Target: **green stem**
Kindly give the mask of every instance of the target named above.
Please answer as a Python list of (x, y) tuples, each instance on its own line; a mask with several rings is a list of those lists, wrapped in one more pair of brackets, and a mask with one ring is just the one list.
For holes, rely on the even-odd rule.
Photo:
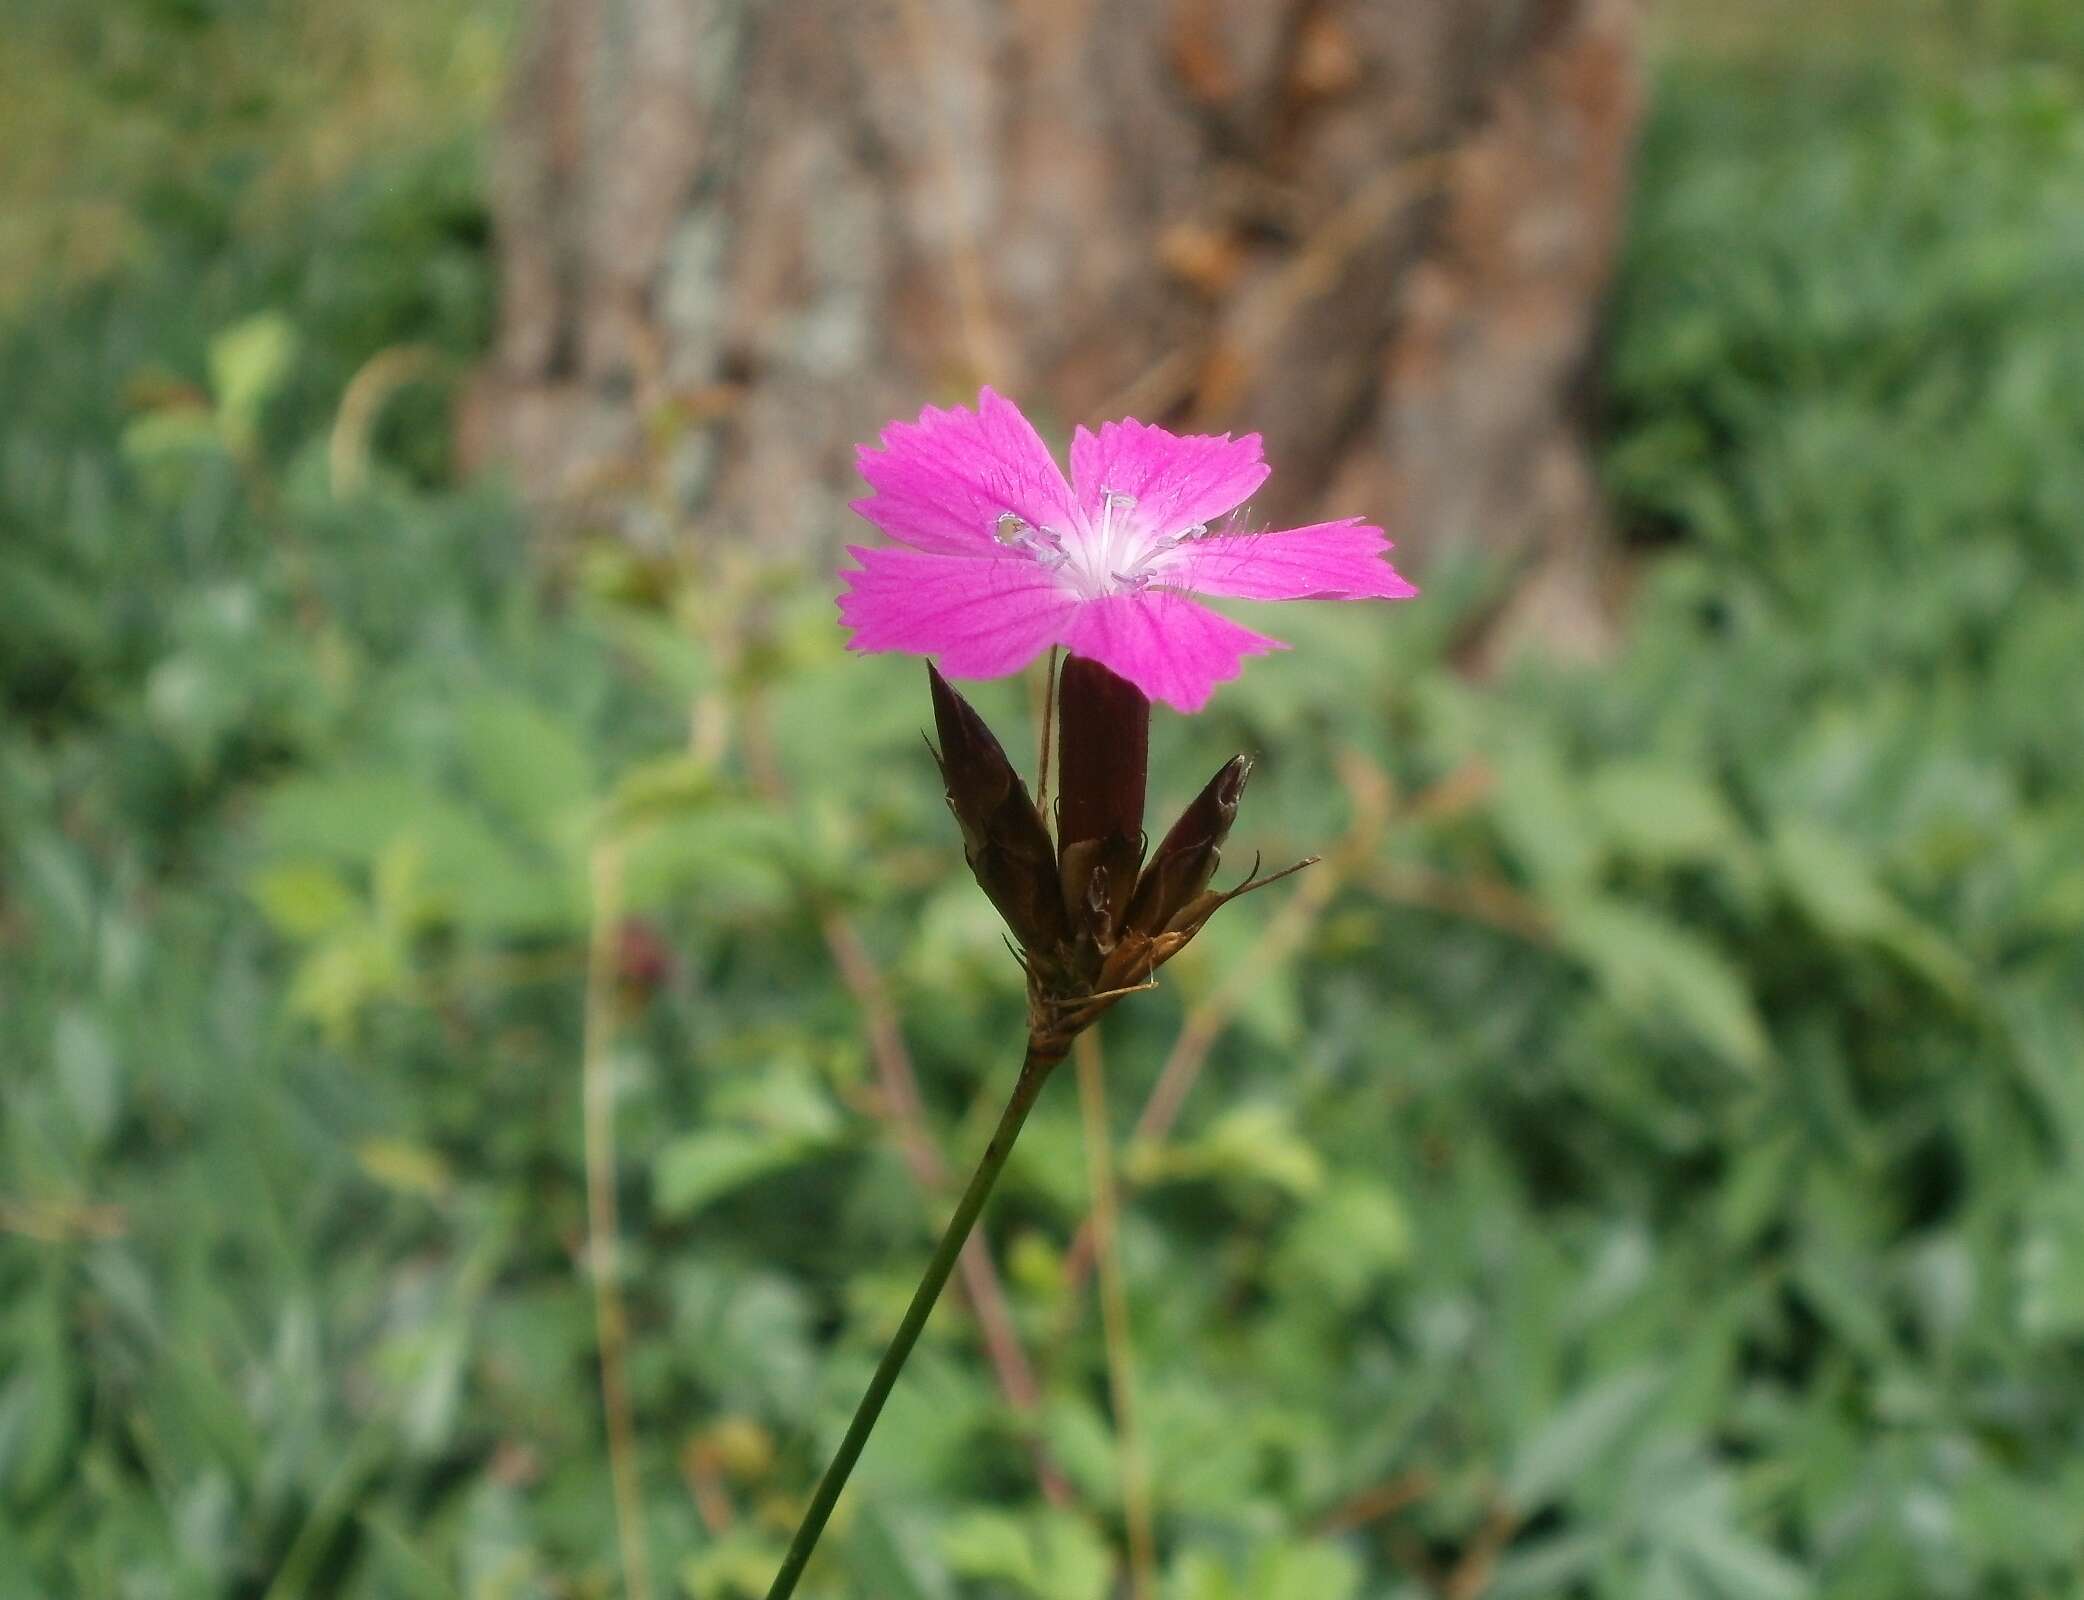
[(1038, 1055), (1031, 1041), (1012, 1095), (887, 1350), (878, 1365), (832, 1461), (820, 1481), (766, 1599), (786, 1600), (794, 1591), (838, 1499), (1001, 1171), (1044, 1082), (1061, 1056)]

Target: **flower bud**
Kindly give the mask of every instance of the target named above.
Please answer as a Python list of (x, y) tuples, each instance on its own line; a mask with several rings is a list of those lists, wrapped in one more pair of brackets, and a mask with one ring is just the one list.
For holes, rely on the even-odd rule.
[(1236, 818), (1239, 802), (1252, 768), (1251, 760), (1241, 753), (1219, 769), (1166, 835), (1143, 871), (1123, 920), (1131, 930), (1152, 937), (1170, 925), (1176, 915), (1206, 888), (1220, 862), (1220, 848)]
[(1288, 874), (1261, 878), (1256, 867), (1236, 889), (1209, 889), (1252, 766), (1247, 756), (1233, 757), (1208, 781), (1145, 864), (1142, 826), (1150, 703), (1133, 686), (1097, 664), (1072, 656), (1061, 679), (1059, 849), (999, 742), (973, 708), (929, 665), (939, 747), (935, 754), (972, 874), (1011, 928), (1028, 978), (1031, 1049), (1049, 1060), (1062, 1056), (1074, 1037), (1127, 994), (1153, 984), (1157, 970), (1191, 942), (1211, 915), (1229, 901)]
[(1024, 949), (1052, 951), (1066, 941), (1068, 930), (1055, 853), (1041, 815), (995, 736), (970, 704), (929, 664), (928, 670), (940, 747), (935, 753), (950, 806), (962, 833), (965, 856), (974, 876)]

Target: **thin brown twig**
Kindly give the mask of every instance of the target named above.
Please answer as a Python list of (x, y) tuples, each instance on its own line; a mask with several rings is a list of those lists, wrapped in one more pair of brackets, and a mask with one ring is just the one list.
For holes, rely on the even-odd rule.
[(582, 1056), (582, 1104), (585, 1181), (588, 1211), (587, 1255), (593, 1293), (603, 1407), (618, 1541), (625, 1591), (631, 1600), (650, 1600), (650, 1573), (635, 1455), (635, 1436), (626, 1374), (627, 1318), (620, 1288), (615, 1166), (614, 1089), (610, 1057), (615, 1033), (617, 937), (621, 921), (623, 861), (620, 843), (606, 840), (595, 848), (591, 864), (592, 921), (585, 992)]
[(1491, 1509), (1441, 1586), (1442, 1600), (1477, 1600), (1490, 1586), (1495, 1575), (1498, 1558), (1519, 1530), (1519, 1517), (1509, 1506), (1499, 1503)]
[(702, 1440), (691, 1440), (682, 1450), (679, 1460), (682, 1477), (706, 1529), (714, 1537), (722, 1537), (735, 1521), (735, 1512), (723, 1484), (723, 1475), (712, 1448)]
[(127, 1211), (118, 1205), (63, 1201), (50, 1201), (35, 1203), (0, 1200), (0, 1232), (27, 1238), (39, 1243), (66, 1243), (123, 1237), (129, 1230)]
[[(880, 968), (852, 920), (838, 907), (828, 905), (818, 908), (819, 927), (835, 966), (861, 1014), (884, 1117), (895, 1134), (902, 1160), (922, 1196), (945, 1198), (953, 1187), (944, 1157), (930, 1131), (898, 1012)], [(1033, 1419), (1040, 1410), (1040, 1386), (1023, 1344), (982, 1228), (965, 1241), (957, 1266), (962, 1292), (974, 1312), (998, 1384), (1009, 1406), (1022, 1418)], [(755, 787), (772, 805), (788, 804), (789, 790), (757, 699), (749, 699), (743, 710), (740, 731)], [(1030, 1452), (1042, 1493), (1054, 1506), (1069, 1506), (1073, 1499), (1069, 1485), (1037, 1437), (1030, 1439)]]
[(1433, 1491), (1434, 1479), (1422, 1469), (1398, 1473), (1378, 1484), (1350, 1496), (1319, 1517), (1312, 1525), (1313, 1532), (1325, 1537), (1349, 1532), (1391, 1515), (1423, 1499)]
[(1111, 1403), (1114, 1415), (1122, 1499), (1129, 1551), (1129, 1592), (1132, 1600), (1147, 1600), (1154, 1590), (1156, 1561), (1148, 1465), (1144, 1457), (1134, 1401), (1135, 1364), (1126, 1285), (1120, 1261), (1112, 1146), (1107, 1119), (1103, 1061), (1096, 1030), (1079, 1034), (1074, 1049), (1087, 1162)]
[(1416, 906), (1485, 925), (1535, 944), (1553, 944), (1555, 936), (1553, 920), (1539, 904), (1507, 884), (1491, 879), (1453, 877), (1420, 867), (1384, 864), (1368, 875), (1367, 886), (1380, 899), (1394, 904)]

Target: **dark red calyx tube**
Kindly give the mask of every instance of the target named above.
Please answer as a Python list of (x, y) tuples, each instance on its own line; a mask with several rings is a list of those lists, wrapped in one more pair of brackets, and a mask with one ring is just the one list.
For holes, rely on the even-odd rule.
[(1120, 838), (1140, 845), (1146, 792), (1150, 702), (1138, 689), (1099, 663), (1073, 654), (1062, 663), (1058, 691), (1059, 849), (1084, 841)]

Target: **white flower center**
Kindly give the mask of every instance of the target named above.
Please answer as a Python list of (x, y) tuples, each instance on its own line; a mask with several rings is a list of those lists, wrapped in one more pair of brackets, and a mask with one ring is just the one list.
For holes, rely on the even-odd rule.
[(1170, 533), (1154, 527), (1147, 518), (1137, 516), (1135, 497), (1103, 488), (1097, 516), (1080, 516), (1069, 532), (1046, 526), (1038, 527), (1013, 510), (1002, 511), (993, 522), (993, 537), (1000, 546), (1027, 554), (1084, 599), (1142, 591), (1161, 573), (1167, 553), (1186, 541), (1207, 535), (1207, 524), (1194, 524)]

